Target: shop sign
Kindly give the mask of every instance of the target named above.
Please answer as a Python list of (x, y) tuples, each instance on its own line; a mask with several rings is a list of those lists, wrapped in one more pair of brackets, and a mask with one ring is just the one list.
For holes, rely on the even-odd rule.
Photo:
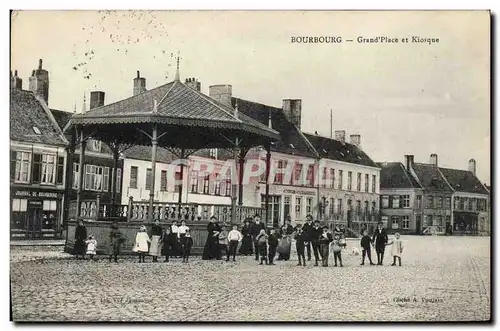
[(36, 198), (59, 199), (62, 198), (62, 195), (57, 193), (58, 192), (35, 191), (24, 191), (20, 190), (15, 192), (14, 196), (20, 198), (31, 198), (29, 197)]
[(306, 195), (314, 196), (318, 193), (314, 191), (306, 191), (296, 190), (286, 189), (282, 191), (284, 192), (282, 193), (289, 194)]

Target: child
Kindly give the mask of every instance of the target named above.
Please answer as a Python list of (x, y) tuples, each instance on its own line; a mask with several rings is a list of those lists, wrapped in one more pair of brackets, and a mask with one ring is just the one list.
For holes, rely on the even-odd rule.
[(109, 248), (109, 262), (111, 262), (113, 257), (114, 257), (114, 262), (118, 263), (117, 256), (118, 256), (120, 252), (120, 248), (121, 244), (125, 241), (125, 239), (123, 235), (119, 230), (118, 226), (116, 222), (114, 222), (111, 227), (111, 230), (109, 236), (110, 243)]
[(136, 236), (135, 246), (133, 250), (139, 254), (139, 263), (141, 262), (145, 262), (145, 258), (146, 252), (147, 254), (149, 250), (148, 247), (148, 243), (150, 243), (150, 239), (147, 233), (146, 227), (143, 224)]
[[(296, 248), (299, 261), (298, 266), (302, 266), (300, 265), (306, 266), (305, 253), (305, 243), (307, 238), (307, 234), (303, 231), (302, 226), (301, 224), (298, 224), (296, 228), (297, 228), (294, 238), (296, 241)], [(303, 262), (302, 264), (301, 259), (301, 257)]]
[(337, 260), (339, 263), (341, 268), (342, 266), (343, 268), (341, 253), (341, 249), (346, 246), (345, 242), (342, 242), (341, 237), (339, 234), (335, 234), (334, 239), (332, 243), (332, 247), (334, 254), (334, 262), (335, 262), (334, 266), (337, 267)]
[(261, 258), (260, 264), (261, 266), (265, 260), (266, 265), (268, 264), (267, 257), (267, 239), (268, 235), (266, 233), (264, 229), (261, 229), (258, 236), (257, 235), (256, 240), (258, 248), (258, 252)]
[(162, 245), (162, 255), (165, 256), (165, 262), (169, 262), (169, 258), (171, 253), (172, 253), (175, 246), (174, 242), (177, 240), (175, 235), (172, 235), (170, 227), (167, 227), (164, 232), (161, 239)]
[(400, 239), (400, 235), (399, 233), (395, 233), (395, 239), (391, 241), (388, 245), (392, 245), (392, 249), (391, 251), (393, 258), (393, 262), (390, 266), (396, 266), (396, 258), (397, 258), (399, 262), (399, 266), (401, 266), (401, 255), (403, 251), (403, 244), (401, 240)]
[(243, 237), (241, 233), (237, 230), (237, 226), (238, 225), (234, 224), (231, 231), (229, 232), (227, 236), (227, 240), (229, 244), (229, 247), (226, 261), (229, 261), (230, 254), (233, 258), (233, 261), (235, 261), (236, 252), (238, 245), (238, 243), (242, 241)]
[(268, 242), (269, 248), (268, 259), (269, 265), (276, 265), (273, 263), (274, 257), (275, 257), (278, 244), (278, 238), (275, 232), (277, 231), (275, 229), (271, 229), (270, 231), (270, 235), (268, 237)]
[(218, 242), (219, 248), (218, 253), (217, 260), (221, 260), (222, 258), (222, 252), (223, 250), (227, 258), (228, 261), (229, 259), (229, 254), (227, 238), (228, 234), (228, 233), (224, 224), (221, 229), (221, 231), (218, 235)]
[(372, 265), (376, 265), (372, 262), (371, 255), (371, 240), (370, 236), (368, 236), (367, 230), (363, 230), (363, 236), (361, 240), (360, 244), (363, 250), (362, 253), (362, 261), (361, 265), (364, 265), (365, 257), (366, 255), (368, 258), (371, 266)]
[(183, 239), (181, 243), (182, 252), (183, 256), (183, 262), (187, 263), (190, 255), (191, 249), (193, 245), (193, 240), (190, 233), (190, 229), (188, 228), (187, 228), (183, 237)]
[(86, 241), (87, 242), (85, 242), (87, 246), (86, 253), (89, 257), (92, 261), (93, 260), (95, 255), (96, 255), (96, 250), (97, 242), (94, 237), (94, 235), (90, 235)]
[(322, 259), (322, 266), (324, 267), (328, 267), (329, 252), (329, 248), (330, 244), (333, 240), (331, 233), (328, 232), (328, 227), (324, 226), (326, 227), (323, 227), (323, 232), (319, 238), (319, 242)]

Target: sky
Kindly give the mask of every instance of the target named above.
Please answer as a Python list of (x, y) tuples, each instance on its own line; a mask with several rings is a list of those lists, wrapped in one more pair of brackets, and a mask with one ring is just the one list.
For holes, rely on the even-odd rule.
[[(171, 82), (175, 74), (175, 57), (180, 53), (180, 78), (194, 77), (201, 81), (203, 92), (208, 94), (208, 85), (232, 84), (233, 96), (278, 107), (282, 106), (282, 99), (302, 99), (302, 131), (330, 136), (330, 123), (334, 130), (345, 130), (347, 136), (360, 133), (362, 149), (376, 162), (403, 160), (405, 154), (415, 154), (415, 162), (429, 162), (429, 154), (436, 153), (441, 167), (467, 169), (470, 157), (477, 161), (477, 175), (482, 182), (490, 183), (490, 16), (486, 11), (421, 12), (277, 11), (222, 11), (186, 12), (158, 11), (20, 11), (13, 14), (11, 24), (11, 70), (18, 70), (24, 88), (28, 89), (28, 78), (41, 57), (50, 76), (49, 107), (68, 111), (81, 110), (84, 96), (95, 90), (106, 91), (106, 104), (131, 96), (137, 69), (146, 80), (148, 89)], [(342, 36), (342, 43), (291, 43), (291, 38), (300, 36)], [(378, 36), (399, 39), (399, 43), (357, 43), (358, 37), (371, 38)], [(439, 39), (438, 43), (404, 43), (400, 39), (413, 36)]]

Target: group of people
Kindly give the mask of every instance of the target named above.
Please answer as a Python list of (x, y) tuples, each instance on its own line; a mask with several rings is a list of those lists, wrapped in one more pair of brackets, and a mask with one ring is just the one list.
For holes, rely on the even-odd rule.
[[(313, 221), (312, 215), (308, 215), (304, 224), (298, 224), (295, 228), (291, 224), (291, 220), (287, 219), (281, 228), (267, 230), (257, 214), (253, 219), (246, 219), (240, 233), (236, 224), (231, 226), (219, 223), (216, 218), (212, 216), (207, 227), (207, 237), (202, 256), (203, 260), (222, 260), (224, 256), (227, 261), (235, 261), (238, 248), (240, 254), (246, 256), (255, 254), (255, 260), (262, 264), (273, 265), (277, 254), (277, 260), (289, 261), (291, 253), (292, 238), (295, 240), (299, 266), (306, 266), (306, 253), (307, 261), (311, 261), (311, 250), (314, 256), (315, 266), (319, 266), (320, 260), (323, 267), (328, 267), (331, 249), (333, 253), (334, 267), (343, 266), (342, 257), (342, 250), (347, 247), (345, 236), (345, 228), (338, 225), (331, 232), (327, 226), (321, 227), (319, 220)], [(154, 262), (158, 262), (158, 257), (164, 256), (167, 263), (170, 257), (182, 257), (184, 262), (188, 262), (193, 244), (190, 228), (182, 220), (180, 227), (175, 220), (172, 225), (162, 229), (158, 221), (154, 221), (149, 236), (145, 226), (141, 226), (136, 236), (133, 251), (139, 255), (139, 262), (145, 262), (145, 255), (151, 255)], [(400, 235), (396, 232), (394, 240), (390, 241), (381, 221), (371, 237), (367, 234), (367, 230), (363, 230), (360, 245), (362, 249), (362, 258), (361, 265), (365, 264), (366, 257), (371, 265), (375, 265), (370, 255), (373, 246), (377, 255), (377, 265), (382, 265), (386, 246), (392, 245), (393, 266), (398, 262), (401, 267), (401, 257), (403, 246)], [(86, 253), (91, 260), (96, 253), (97, 243), (93, 235), (87, 236), (86, 229), (80, 220), (75, 233), (75, 255), (85, 257)], [(110, 234), (109, 260), (117, 262), (121, 244), (126, 240), (115, 222), (111, 227)], [(353, 248), (353, 252), (358, 253), (357, 248)]]

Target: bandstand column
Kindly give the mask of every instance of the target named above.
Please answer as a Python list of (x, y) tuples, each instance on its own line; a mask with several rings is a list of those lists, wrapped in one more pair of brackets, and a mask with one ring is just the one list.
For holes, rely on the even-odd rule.
[(243, 205), (243, 185), (244, 167), (246, 150), (242, 147), (239, 151), (239, 160), (238, 158), (239, 164), (239, 168), (238, 187), (239, 185), (238, 192), (238, 205), (241, 206)]
[(84, 159), (86, 146), (86, 142), (84, 139), (84, 133), (83, 126), (81, 126), (80, 129), (80, 138), (79, 136), (80, 143), (79, 164), (78, 179), (77, 202), (77, 210), (76, 215), (77, 219), (80, 215), (81, 209), (81, 198), (83, 186), (84, 170)]
[(116, 145), (113, 151), (113, 171), (111, 181), (111, 204), (110, 215), (112, 216), (116, 216), (115, 213), (116, 207), (115, 209), (116, 197), (116, 190), (117, 172), (119, 156), (119, 151), (117, 146)]
[(150, 198), (148, 212), (148, 221), (151, 222), (153, 221), (153, 207), (155, 192), (155, 185), (156, 163), (157, 141), (157, 125), (153, 124), (152, 134), (151, 138), (152, 144), (152, 150), (151, 169), (152, 173), (151, 174), (151, 181)]
[[(232, 176), (232, 182), (231, 207), (231, 219), (233, 223), (237, 223), (236, 216), (237, 195), (237, 191), (238, 185), (236, 181), (234, 180), (236, 176), (236, 174), (231, 174)], [(238, 147), (233, 148), (233, 157), (235, 164), (235, 166), (231, 168), (236, 170), (236, 163), (238, 159), (239, 151)]]
[(181, 167), (180, 171), (180, 175), (179, 194), (178, 200), (179, 210), (179, 216), (181, 210), (180, 210), (182, 202), (183, 185), (184, 175), (184, 166), (185, 150), (183, 149), (181, 149), (181, 154), (180, 156), (181, 160), (180, 167)]
[(265, 179), (266, 177), (265, 194), (265, 214), (266, 212), (265, 218), (266, 226), (268, 225), (269, 219), (269, 178), (270, 174), (271, 156), (271, 145), (267, 143), (266, 148), (266, 174)]

